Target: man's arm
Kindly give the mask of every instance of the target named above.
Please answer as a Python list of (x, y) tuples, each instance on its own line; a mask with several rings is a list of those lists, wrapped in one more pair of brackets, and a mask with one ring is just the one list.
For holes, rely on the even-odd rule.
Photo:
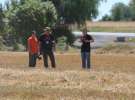
[(37, 53), (41, 54), (41, 50), (42, 46), (41, 48), (42, 41), (41, 43), (42, 39), (42, 37), (41, 35), (38, 39), (39, 52)]
[(27, 51), (31, 54), (32, 53), (31, 50), (30, 42), (31, 41), (27, 40)]
[(91, 35), (91, 40), (90, 41), (91, 43), (94, 42), (94, 39)]
[(84, 40), (83, 36), (79, 37), (79, 42), (83, 42)]
[(41, 42), (39, 41), (38, 49), (38, 53), (41, 54)]
[(56, 44), (54, 36), (52, 36), (52, 38), (53, 50), (56, 51)]
[(83, 40), (87, 43), (93, 43), (94, 41), (93, 37), (91, 36), (90, 35), (89, 40), (87, 39), (88, 40)]

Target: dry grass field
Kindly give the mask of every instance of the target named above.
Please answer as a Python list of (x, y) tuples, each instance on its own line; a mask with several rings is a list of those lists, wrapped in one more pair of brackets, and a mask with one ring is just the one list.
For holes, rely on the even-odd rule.
[(135, 32), (135, 22), (89, 22), (88, 20), (87, 25), (88, 29), (92, 31), (105, 32)]
[(37, 62), (37, 67), (35, 68), (28, 68), (27, 64), (28, 62), (28, 58), (27, 53), (7, 52), (0, 52), (0, 100), (135, 100), (135, 55), (119, 54), (92, 54), (92, 69), (90, 70), (85, 70), (81, 69), (80, 62), (80, 57), (79, 53), (73, 54), (56, 54), (57, 62), (57, 68), (55, 69), (44, 69), (42, 60)]

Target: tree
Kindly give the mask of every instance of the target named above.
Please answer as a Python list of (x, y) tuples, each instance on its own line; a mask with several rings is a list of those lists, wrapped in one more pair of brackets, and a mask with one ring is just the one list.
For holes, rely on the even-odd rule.
[(135, 0), (131, 0), (129, 6), (131, 11), (132, 19), (134, 22), (135, 20)]
[(131, 12), (129, 7), (122, 3), (116, 3), (112, 8), (111, 12), (112, 20), (117, 21), (124, 21), (131, 20)]
[[(58, 37), (63, 37), (63, 36), (67, 37), (67, 44), (72, 45), (73, 41), (74, 43), (75, 38), (71, 31), (67, 25), (62, 25), (64, 24), (60, 25), (56, 25), (53, 29), (53, 33), (56, 39), (60, 38)], [(57, 41), (56, 40), (56, 42), (57, 42)]]
[(106, 15), (102, 17), (102, 21), (112, 21), (112, 17), (108, 15)]
[(0, 32), (3, 32), (4, 30), (4, 25), (5, 27), (4, 20), (4, 14), (2, 4), (0, 4)]
[[(61, 18), (66, 22), (64, 23), (71, 24), (75, 23), (80, 24), (84, 24), (86, 20), (91, 20), (91, 19), (96, 17), (98, 14), (98, 6), (101, 1), (104, 1), (102, 0), (49, 0), (49, 1), (52, 1), (56, 8), (58, 13), (59, 19), (60, 20)], [(48, 1), (48, 0), (42, 0), (43, 1)]]
[[(6, 9), (7, 8), (5, 12), (7, 17), (9, 21), (9, 25), (13, 34), (14, 33), (21, 35), (19, 34), (22, 33), (24, 37), (23, 39), (24, 41), (28, 37), (29, 33), (33, 30), (35, 30), (40, 33), (41, 33), (43, 28), (47, 26), (53, 27), (54, 33), (56, 37), (61, 36), (63, 36), (63, 34), (68, 37), (68, 40), (70, 44), (73, 42), (73, 36), (69, 27), (70, 24), (78, 23), (76, 24), (81, 25), (85, 24), (85, 21), (88, 20), (92, 20), (92, 18), (96, 17), (98, 13), (98, 6), (102, 0), (11, 0), (11, 3), (8, 2), (6, 5)], [(59, 30), (59, 34), (57, 31), (55, 30)]]
[(86, 20), (90, 20), (98, 15), (98, 6), (101, 1), (104, 1), (102, 0), (42, 0), (43, 2), (50, 1), (53, 3), (56, 9), (58, 14), (58, 18), (56, 28), (55, 26), (54, 33), (55, 35), (60, 37), (64, 35), (64, 36), (68, 37), (68, 43), (71, 44), (72, 44), (74, 40), (74, 36), (73, 36), (71, 31), (69, 27), (70, 23), (71, 24), (77, 23), (79, 25), (84, 25), (86, 21)]
[(7, 13), (9, 20), (10, 21), (9, 24), (17, 34), (20, 33), (22, 33), (19, 35), (23, 35), (23, 43), (26, 43), (27, 38), (31, 32), (32, 30), (36, 30), (38, 33), (39, 31), (38, 35), (42, 32), (43, 28), (47, 26), (54, 26), (55, 22), (57, 19), (57, 14), (54, 6), (51, 2), (47, 1), (49, 2), (40, 3), (42, 2), (39, 0), (26, 0), (26, 1), (19, 3), (17, 4), (19, 5), (11, 6), (9, 11)]

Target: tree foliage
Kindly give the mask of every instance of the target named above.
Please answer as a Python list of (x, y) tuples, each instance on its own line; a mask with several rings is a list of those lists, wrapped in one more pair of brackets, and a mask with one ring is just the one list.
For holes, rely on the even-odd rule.
[[(5, 4), (6, 8), (4, 12), (8, 21), (7, 29), (10, 30), (11, 33), (17, 33), (14, 35), (18, 36), (21, 35), (21, 36), (25, 42), (23, 43), (25, 43), (27, 38), (31, 32), (33, 30), (35, 30), (39, 33), (37, 34), (42, 33), (43, 28), (47, 26), (54, 27), (54, 31), (53, 29), (54, 34), (56, 37), (57, 38), (64, 35), (65, 36), (69, 38), (67, 39), (70, 44), (73, 42), (73, 37), (69, 28), (68, 25), (76, 23), (79, 25), (82, 24), (84, 24), (86, 20), (90, 20), (98, 15), (98, 6), (102, 0), (10, 0), (10, 2), (8, 2)], [(61, 24), (63, 25), (63, 27), (59, 26), (61, 23), (61, 21), (65, 23)]]
[(56, 37), (58, 37), (56, 38), (63, 36), (63, 35), (67, 37), (69, 45), (70, 44), (72, 44), (74, 40), (74, 36), (73, 36), (71, 31), (68, 26), (68, 25), (76, 23), (79, 25), (84, 25), (86, 20), (90, 20), (98, 15), (98, 6), (101, 1), (104, 1), (102, 0), (42, 0), (42, 2), (51, 1), (54, 5), (57, 11), (58, 15), (57, 25), (53, 31), (55, 36)]
[(106, 16), (105, 14), (102, 18), (102, 21), (111, 21), (112, 19), (112, 17), (111, 16), (106, 14)]
[[(91, 20), (91, 19), (96, 17), (98, 14), (98, 6), (101, 1), (104, 1), (102, 0), (49, 0), (49, 1), (52, 1), (56, 8), (60, 19), (61, 18), (66, 22), (64, 23), (69, 23), (69, 24), (73, 23), (84, 24), (86, 20)], [(42, 0), (43, 1), (48, 1), (48, 0)]]
[(121, 3), (117, 3), (112, 7), (111, 14), (110, 16), (103, 16), (102, 18), (103, 22), (105, 19), (105, 22), (107, 18), (107, 21), (109, 17), (110, 17), (112, 21), (135, 21), (135, 0), (131, 0), (129, 4), (125, 5), (127, 4)]
[(131, 0), (130, 4), (129, 5), (131, 12), (132, 17), (131, 15), (131, 17), (134, 22), (135, 20), (135, 0)]
[(7, 17), (9, 18), (9, 25), (12, 26), (13, 30), (18, 34), (23, 36), (24, 37), (23, 41), (24, 40), (28, 37), (32, 30), (36, 30), (38, 33), (39, 31), (38, 35), (42, 32), (43, 28), (47, 26), (51, 26), (50, 27), (54, 25), (56, 20), (57, 20), (57, 15), (54, 5), (50, 2), (49, 1), (47, 2), (41, 3), (40, 0), (27, 0), (22, 3), (22, 1), (13, 5), (13, 3), (11, 7), (10, 5), (10, 8), (7, 13)]
[(120, 21), (125, 20), (126, 21), (127, 20), (131, 20), (131, 12), (128, 6), (122, 3), (116, 3), (112, 8), (111, 12), (112, 14), (112, 20), (116, 21)]
[(41, 3), (40, 0), (35, 0), (37, 1), (31, 0), (26, 0), (25, 3), (18, 6), (17, 6), (15, 10), (13, 10), (14, 8), (11, 8), (11, 12), (12, 10), (14, 11), (10, 13), (12, 14), (9, 16), (10, 21), (10, 25), (17, 31), (15, 32), (21, 32), (25, 33), (30, 32), (33, 30), (38, 30), (36, 31), (41, 32), (42, 29), (46, 26), (50, 26), (54, 25), (56, 20), (57, 20), (57, 14), (55, 9), (52, 3), (51, 2), (47, 2)]
[(5, 24), (4, 23), (4, 14), (2, 4), (0, 4), (0, 33), (4, 31)]

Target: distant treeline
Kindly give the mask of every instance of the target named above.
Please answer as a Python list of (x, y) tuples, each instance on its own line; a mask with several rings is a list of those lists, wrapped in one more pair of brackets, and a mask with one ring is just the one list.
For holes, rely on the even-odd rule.
[(103, 16), (101, 20), (104, 21), (135, 21), (135, 0), (130, 0), (130, 3), (126, 5), (127, 4), (121, 3), (117, 3), (113, 6), (111, 10), (111, 14), (109, 15), (107, 15)]

